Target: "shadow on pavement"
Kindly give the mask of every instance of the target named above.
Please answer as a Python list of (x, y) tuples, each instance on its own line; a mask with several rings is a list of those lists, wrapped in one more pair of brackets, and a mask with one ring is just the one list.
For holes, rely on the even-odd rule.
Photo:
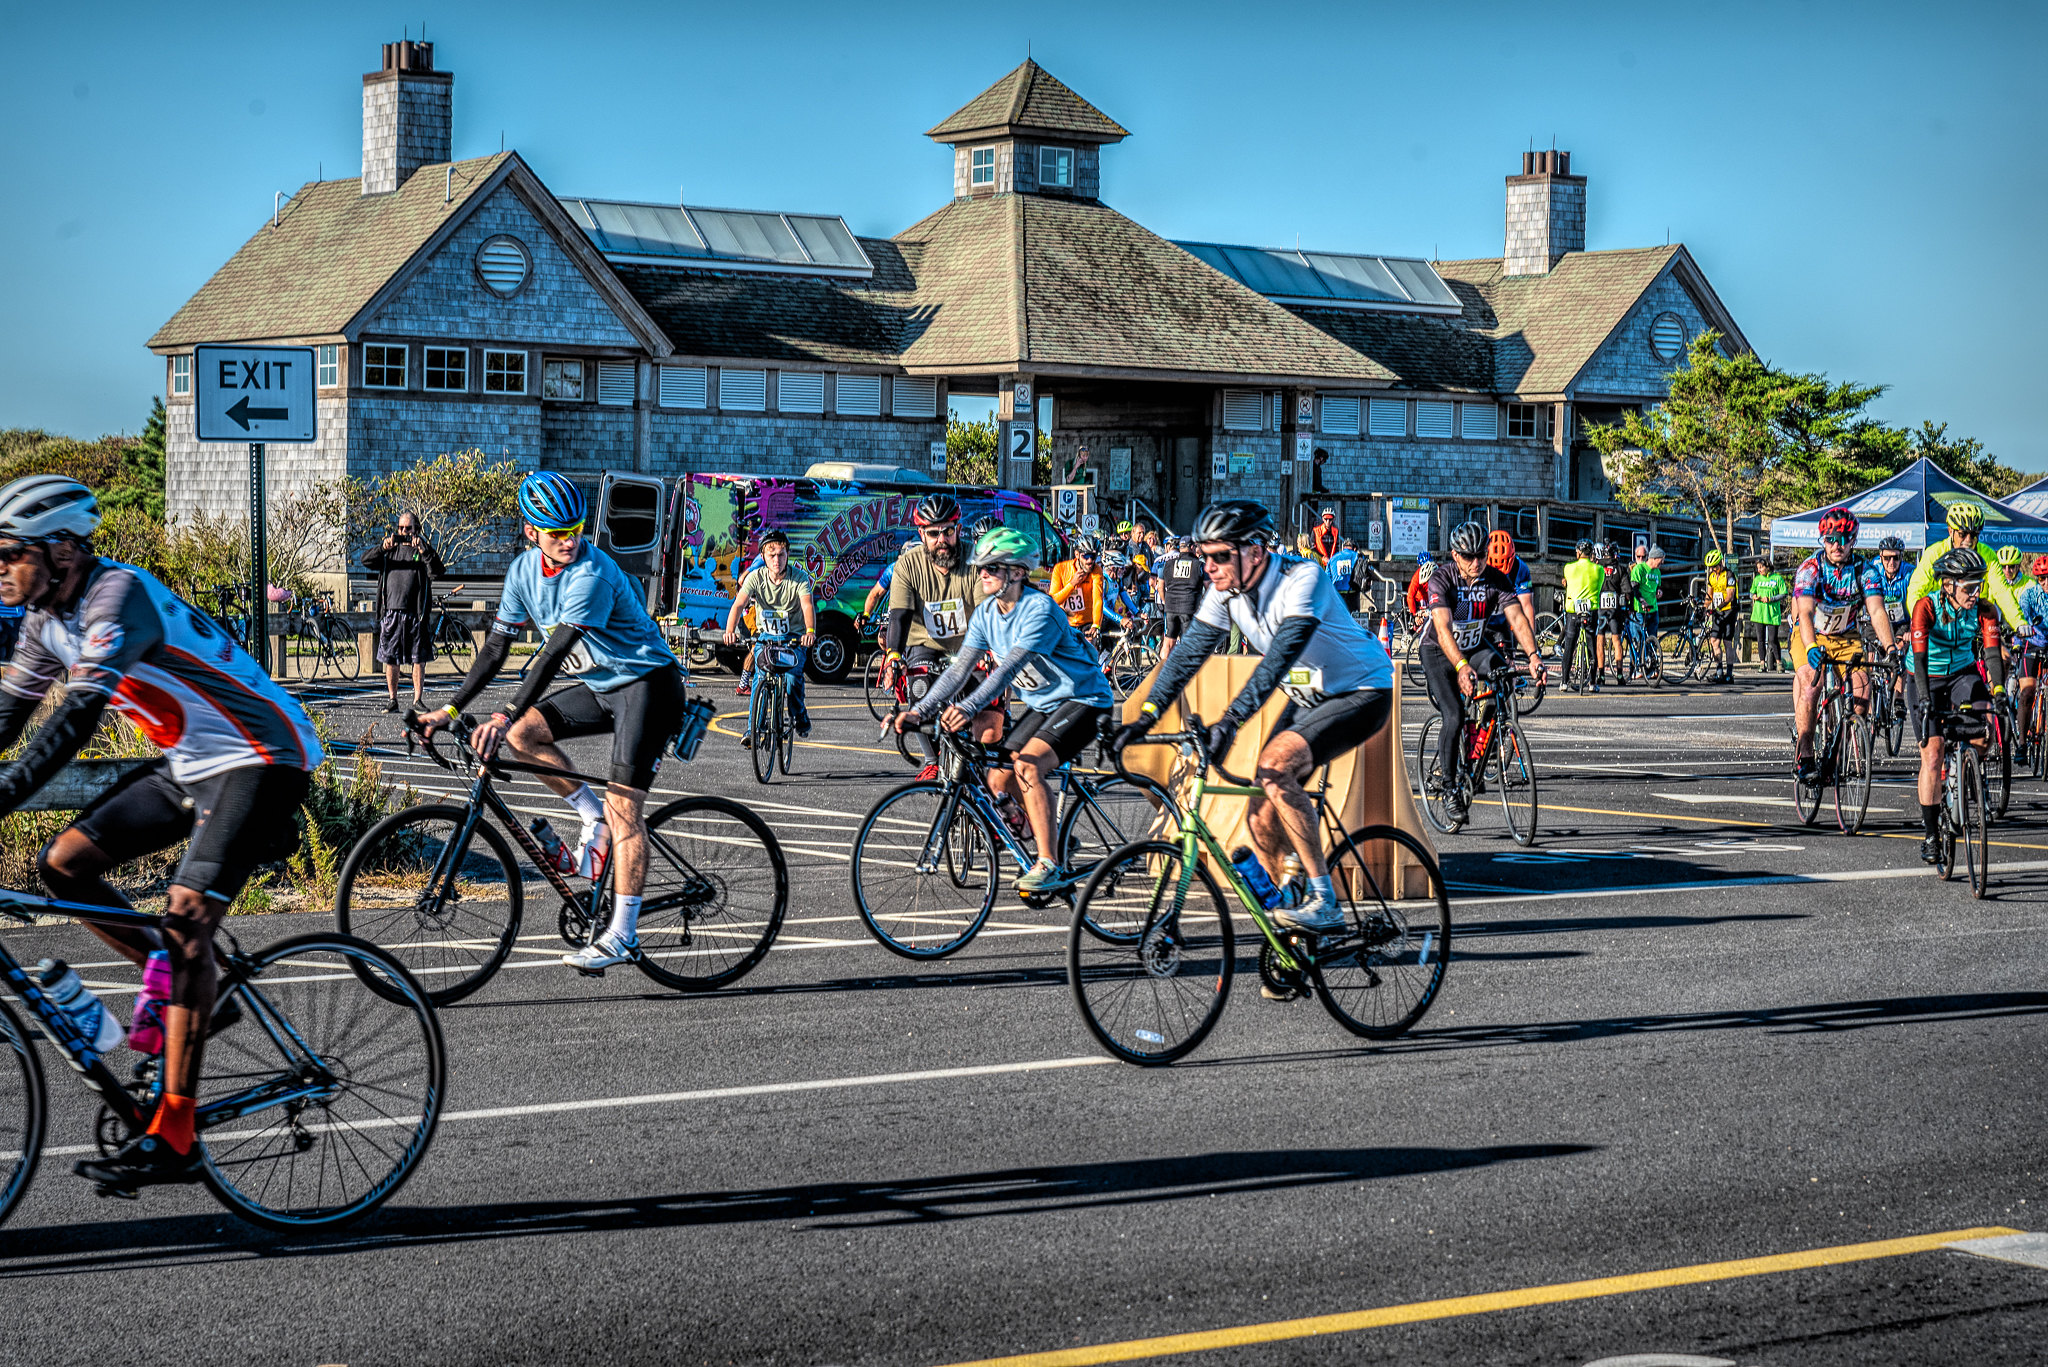
[(35, 1250), (31, 1260), (0, 1269), (0, 1278), (59, 1275), (160, 1263), (324, 1256), (381, 1249), (507, 1238), (762, 1223), (823, 1229), (920, 1224), (1120, 1207), (1393, 1178), (1580, 1154), (1596, 1146), (1551, 1143), (1462, 1149), (1426, 1147), (1252, 1151), (1007, 1169), (891, 1181), (815, 1183), (788, 1187), (595, 1201), (525, 1201), (440, 1208), (390, 1208), (357, 1227), (324, 1236), (267, 1237), (220, 1212), (153, 1220), (108, 1221), (9, 1231), (9, 1251)]

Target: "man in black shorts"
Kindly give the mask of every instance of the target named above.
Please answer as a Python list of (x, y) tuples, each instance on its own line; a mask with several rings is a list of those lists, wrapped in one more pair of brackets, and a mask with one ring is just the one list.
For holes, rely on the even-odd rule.
[(1163, 612), (1161, 659), (1171, 652), (1176, 642), (1186, 634), (1207, 584), (1200, 557), (1194, 553), (1186, 538), (1178, 539), (1173, 551), (1160, 557), (1154, 564), (1154, 576), (1158, 583), (1157, 593)]
[(165, 753), (98, 798), (42, 850), (37, 864), (43, 881), (61, 900), (113, 907), (129, 906), (104, 875), (137, 857), (191, 839), (168, 890), (161, 932), (87, 925), (138, 968), (160, 949), (171, 961), (170, 997), (138, 996), (135, 1018), (160, 1018), (164, 1040), (161, 1097), (146, 1132), (111, 1156), (77, 1164), (79, 1174), (112, 1190), (199, 1179), (194, 1104), (207, 1035), (229, 1023), (216, 1017), (217, 974), (212, 935), (256, 867), (297, 851), (300, 837), (294, 816), (324, 755), (308, 715), (216, 626), (144, 570), (96, 557), (89, 542), (100, 521), (94, 495), (82, 483), (42, 474), (0, 488), (0, 603), (28, 606), (20, 648), (0, 680), (0, 750), (12, 745), (53, 686), (64, 684), (64, 699), (13, 764), (0, 768), (0, 814), (13, 811), (75, 756), (109, 708), (125, 715)]
[(1464, 697), (1476, 690), (1479, 679), (1504, 667), (1503, 656), (1484, 638), (1488, 618), (1502, 617), (1528, 657), (1529, 676), (1540, 683), (1546, 673), (1530, 624), (1510, 578), (1485, 563), (1487, 532), (1479, 523), (1467, 522), (1452, 530), (1449, 562), (1438, 562), (1425, 588), (1425, 601), (1434, 627), (1422, 639), (1419, 653), (1441, 721), (1437, 763), (1445, 785), (1443, 801), (1454, 817), (1462, 817), (1462, 792), (1451, 780), (1463, 760)]

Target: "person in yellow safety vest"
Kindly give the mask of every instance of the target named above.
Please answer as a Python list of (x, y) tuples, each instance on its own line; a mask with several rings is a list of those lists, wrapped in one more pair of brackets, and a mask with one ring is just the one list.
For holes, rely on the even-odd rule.
[(1707, 647), (1716, 660), (1723, 682), (1731, 682), (1739, 589), (1736, 580), (1726, 567), (1724, 554), (1716, 548), (1708, 552), (1704, 559), (1705, 569), (1703, 593), (1707, 626)]
[(2025, 622), (2014, 591), (2001, 573), (1994, 573), (1994, 556), (1979, 542), (1985, 518), (1983, 507), (1973, 502), (1958, 501), (1949, 505), (1946, 521), (1950, 536), (1928, 546), (1919, 559), (1908, 586), (1906, 608), (1909, 616), (1914, 604), (1938, 589), (1935, 566), (1949, 549), (1974, 550), (1986, 568), (1984, 593), (1997, 609), (2005, 625), (2015, 631), (2025, 630)]

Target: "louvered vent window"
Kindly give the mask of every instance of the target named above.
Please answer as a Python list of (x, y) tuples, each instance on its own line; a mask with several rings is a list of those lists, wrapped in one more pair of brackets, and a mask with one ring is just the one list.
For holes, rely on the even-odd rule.
[(721, 368), (719, 375), (719, 407), (725, 410), (748, 411), (766, 411), (766, 370), (738, 370)]
[(1326, 397), (1321, 400), (1320, 429), (1323, 433), (1354, 435), (1359, 432), (1360, 402), (1357, 398)]
[(1285, 418), (1285, 395), (1280, 392), (1271, 393), (1272, 414), (1272, 428), (1277, 431), (1283, 429)]
[(881, 378), (875, 375), (851, 375), (843, 374), (838, 377), (836, 386), (837, 394), (836, 408), (838, 413), (849, 415), (879, 415), (881, 411)]
[(897, 377), (892, 384), (892, 411), (897, 417), (929, 419), (937, 416), (937, 378), (917, 377)]
[(778, 372), (778, 409), (784, 412), (820, 414), (824, 412), (824, 376), (822, 372), (785, 371)]
[(1264, 397), (1260, 392), (1251, 390), (1225, 390), (1223, 397), (1223, 416), (1225, 429), (1236, 431), (1261, 431), (1265, 427), (1266, 406)]
[(1450, 438), (1453, 434), (1453, 404), (1447, 401), (1416, 401), (1416, 436), (1426, 438)]
[(635, 364), (628, 362), (599, 362), (598, 367), (598, 400), (600, 404), (614, 406), (631, 406), (635, 399)]
[(530, 270), (530, 262), (526, 247), (516, 238), (500, 235), (489, 239), (479, 248), (475, 260), (477, 274), (487, 288), (500, 297), (508, 297), (517, 293), (527, 280)]
[(1496, 440), (1499, 435), (1498, 425), (1499, 417), (1497, 406), (1490, 403), (1483, 404), (1468, 402), (1460, 406), (1460, 436), (1467, 440)]
[(1405, 437), (1407, 433), (1407, 400), (1374, 398), (1369, 401), (1369, 434), (1376, 437)]
[(701, 409), (707, 405), (707, 370), (701, 367), (664, 366), (659, 369), (659, 403), (664, 407)]
[(1651, 325), (1650, 340), (1652, 350), (1659, 359), (1669, 362), (1677, 359), (1684, 350), (1687, 342), (1687, 329), (1682, 319), (1674, 313), (1667, 312), (1658, 316)]

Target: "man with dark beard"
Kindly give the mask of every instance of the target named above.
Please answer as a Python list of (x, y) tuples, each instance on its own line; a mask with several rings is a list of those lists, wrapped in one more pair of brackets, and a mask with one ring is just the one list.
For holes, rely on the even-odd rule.
[[(907, 664), (929, 664), (935, 675), (943, 671), (965, 636), (969, 617), (981, 597), (976, 578), (968, 567), (959, 543), (960, 507), (951, 494), (932, 493), (920, 501), (911, 516), (920, 538), (899, 554), (889, 595), (888, 619), (882, 637), (887, 656), (882, 684), (892, 685), (895, 671)], [(992, 712), (975, 718), (971, 735), (993, 741), (1003, 734), (1005, 716)], [(919, 734), (926, 760), (920, 779), (937, 777), (936, 745), (928, 735)]]

